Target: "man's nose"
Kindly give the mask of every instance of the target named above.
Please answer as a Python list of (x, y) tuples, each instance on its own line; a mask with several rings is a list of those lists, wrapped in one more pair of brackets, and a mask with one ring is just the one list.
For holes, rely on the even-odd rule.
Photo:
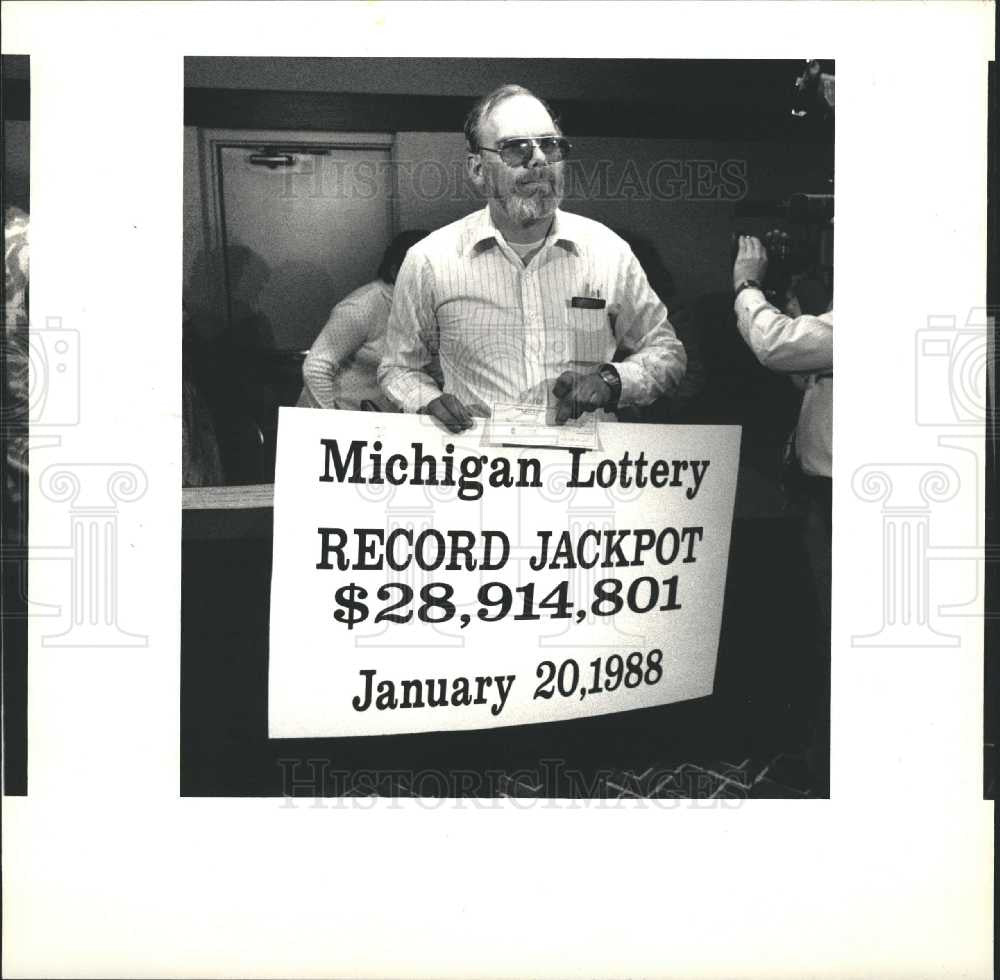
[(533, 167), (538, 167), (546, 165), (547, 161), (544, 154), (541, 149), (539, 141), (533, 141), (531, 145), (532, 151), (531, 158), (529, 159), (528, 166)]

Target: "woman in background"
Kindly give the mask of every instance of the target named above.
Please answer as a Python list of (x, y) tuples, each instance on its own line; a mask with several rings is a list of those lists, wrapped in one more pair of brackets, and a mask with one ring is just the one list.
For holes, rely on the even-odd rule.
[(334, 307), (327, 322), (309, 351), (303, 366), (304, 386), (298, 404), (303, 407), (360, 410), (363, 402), (372, 402), (379, 410), (392, 412), (399, 410), (377, 386), (376, 371), (385, 351), (385, 337), (395, 280), (408, 249), (430, 233), (424, 229), (401, 232), (388, 245), (378, 270), (378, 279), (355, 290)]

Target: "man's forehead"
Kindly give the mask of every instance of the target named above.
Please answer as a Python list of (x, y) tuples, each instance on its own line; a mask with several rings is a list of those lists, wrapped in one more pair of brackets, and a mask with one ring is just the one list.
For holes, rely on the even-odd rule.
[(557, 128), (543, 104), (533, 97), (526, 95), (517, 95), (504, 100), (491, 111), (483, 123), (484, 142), (494, 142), (513, 136), (538, 135), (557, 132)]

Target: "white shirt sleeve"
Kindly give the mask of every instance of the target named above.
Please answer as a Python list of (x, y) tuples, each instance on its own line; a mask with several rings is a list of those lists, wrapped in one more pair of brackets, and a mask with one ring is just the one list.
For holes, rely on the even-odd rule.
[(648, 405), (663, 395), (674, 392), (685, 375), (687, 360), (685, 350), (669, 321), (667, 310), (650, 286), (637, 260), (630, 253), (624, 266), (620, 308), (615, 319), (615, 333), (628, 357), (614, 365), (621, 379), (622, 389), (619, 404), (623, 406)]
[(407, 412), (417, 412), (443, 393), (427, 370), (433, 360), (430, 343), (437, 330), (433, 303), (432, 274), (429, 262), (423, 257), (410, 251), (404, 260), (395, 284), (393, 302), (386, 334), (386, 353), (379, 366), (378, 381), (384, 392)]
[(373, 317), (378, 316), (369, 303), (363, 303), (349, 298), (334, 307), (327, 322), (310, 349), (303, 365), (303, 379), (306, 388), (320, 407), (330, 409), (337, 408), (337, 376), (343, 366), (370, 338), (378, 324), (373, 322)]
[(833, 312), (818, 315), (804, 315), (794, 318), (788, 317), (767, 302), (762, 292), (753, 288), (746, 288), (736, 297), (734, 306), (737, 316), (737, 324), (741, 334), (762, 365), (776, 371), (786, 373), (812, 373), (833, 370)]

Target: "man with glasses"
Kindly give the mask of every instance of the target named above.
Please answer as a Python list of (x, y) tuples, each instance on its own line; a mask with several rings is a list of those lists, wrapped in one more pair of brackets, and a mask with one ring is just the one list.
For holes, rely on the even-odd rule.
[[(470, 428), (473, 415), (489, 416), (498, 402), (547, 406), (550, 421), (560, 424), (592, 410), (611, 418), (618, 407), (645, 405), (673, 391), (684, 375), (687, 358), (663, 307), (626, 243), (601, 223), (558, 209), (563, 197), (564, 163), (571, 149), (545, 104), (522, 86), (505, 85), (479, 101), (466, 120), (467, 172), (472, 183), (488, 197), (486, 208), (435, 232), (410, 249), (398, 276), (378, 380), (387, 394), (407, 411), (432, 413), (452, 433)], [(426, 371), (437, 353), (445, 384), (442, 391)]]

